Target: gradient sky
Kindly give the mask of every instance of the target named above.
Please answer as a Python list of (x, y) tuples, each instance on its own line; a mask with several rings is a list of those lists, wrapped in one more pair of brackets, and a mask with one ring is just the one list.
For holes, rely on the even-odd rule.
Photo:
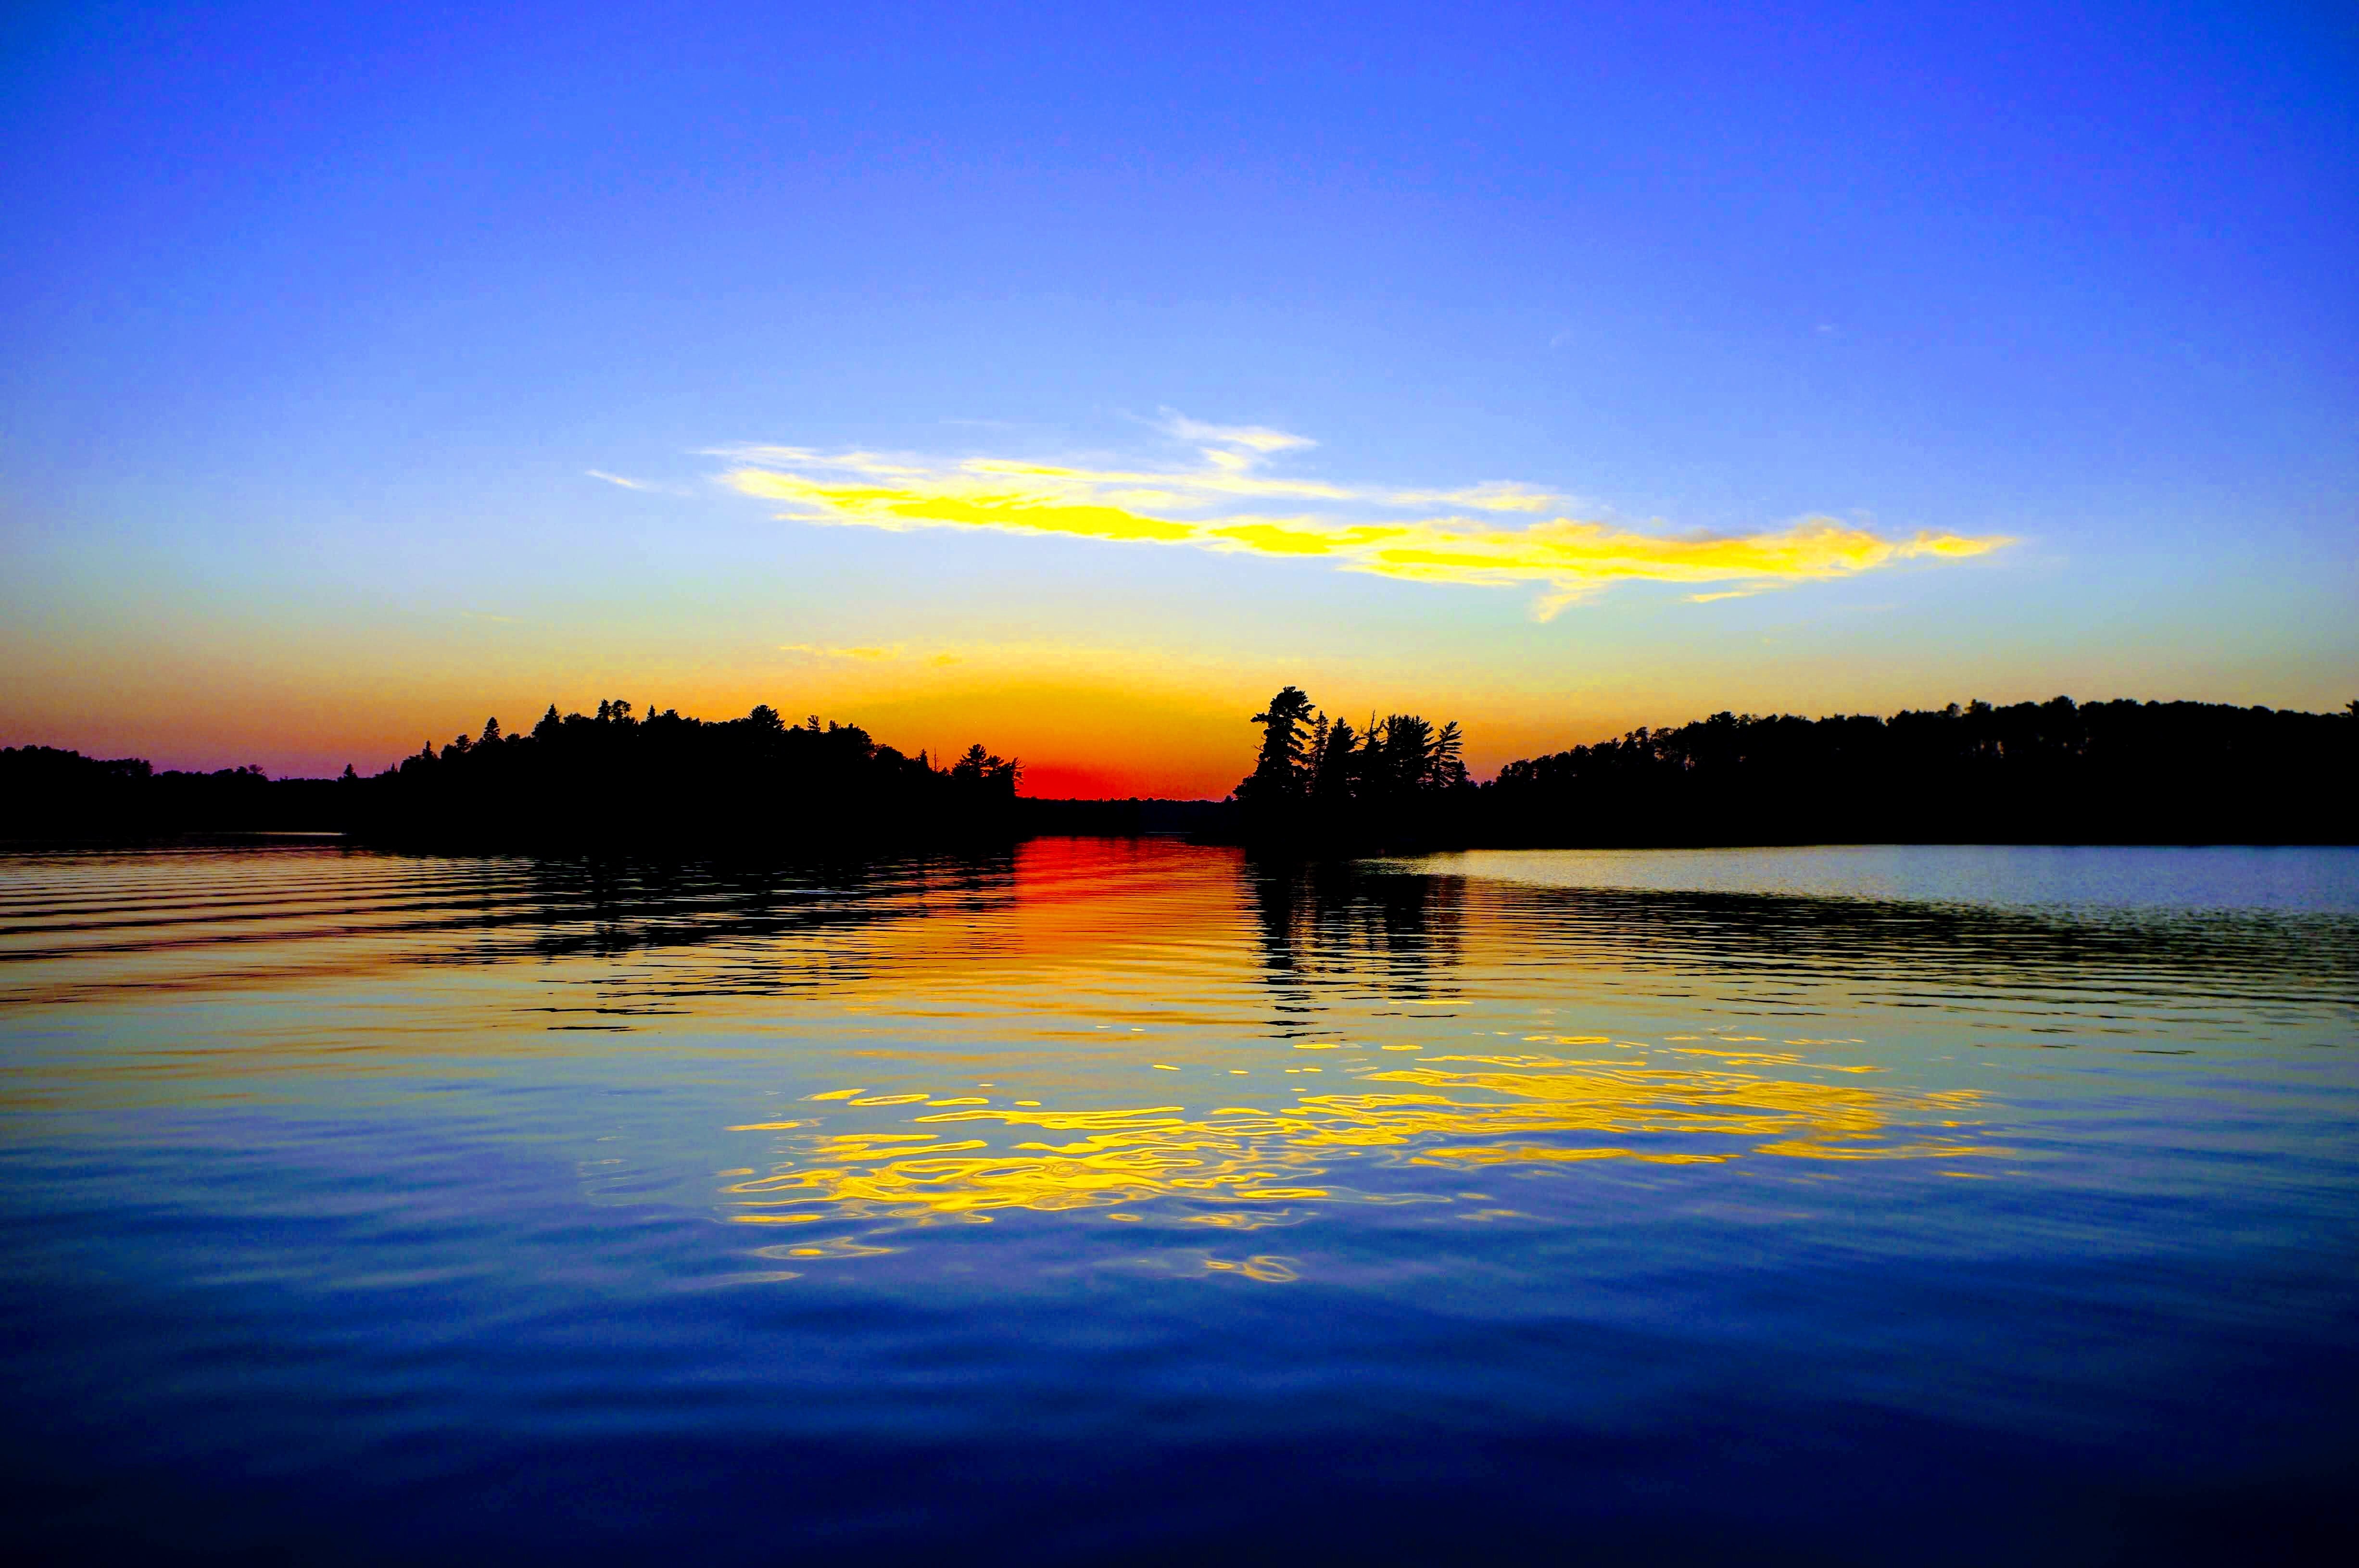
[(894, 744), (1020, 752), (1033, 794), (1223, 794), (1250, 762), (1249, 713), (1288, 680), (1341, 715), (1401, 707), (1464, 721), (1476, 766), (1723, 708), (1824, 713), (2074, 694), (2341, 707), (2359, 687), (2359, 20), (2351, 6), (10, 6), (0, 28), (0, 737), (188, 765), (374, 771), (427, 741), (615, 696), (719, 718), (760, 702), (860, 723)]

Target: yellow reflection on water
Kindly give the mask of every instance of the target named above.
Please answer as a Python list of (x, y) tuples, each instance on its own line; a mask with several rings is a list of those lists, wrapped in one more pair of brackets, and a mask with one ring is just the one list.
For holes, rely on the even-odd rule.
[(1239, 1260), (1229, 1260), (1207, 1256), (1203, 1260), (1204, 1269), (1213, 1271), (1234, 1271), (1259, 1281), (1272, 1283), (1291, 1282), (1299, 1277), (1294, 1266), (1296, 1260), (1271, 1255), (1258, 1255)]
[[(994, 1211), (1123, 1210), (1121, 1220), (1157, 1217), (1241, 1230), (1299, 1221), (1305, 1203), (1451, 1201), (1449, 1197), (1379, 1189), (1384, 1170), (1423, 1167), (1546, 1171), (1584, 1162), (1618, 1160), (1658, 1164), (1717, 1163), (1759, 1154), (1813, 1161), (1944, 1159), (2003, 1152), (1976, 1141), (1973, 1089), (1902, 1093), (1814, 1076), (1855, 1067), (1809, 1063), (1799, 1054), (1677, 1046), (1669, 1065), (1658, 1065), (1642, 1044), (1572, 1035), (1564, 1042), (1624, 1047), (1625, 1056), (1442, 1055), (1357, 1075), (1351, 1089), (1294, 1095), (1274, 1107), (1227, 1106), (1195, 1113), (1180, 1105), (1090, 1108), (957, 1104), (919, 1094), (865, 1095), (849, 1103), (867, 1108), (927, 1106), (902, 1124), (808, 1133), (788, 1143), (795, 1158), (723, 1189), (741, 1223), (985, 1218)], [(1366, 1182), (1337, 1180), (1354, 1161)]]

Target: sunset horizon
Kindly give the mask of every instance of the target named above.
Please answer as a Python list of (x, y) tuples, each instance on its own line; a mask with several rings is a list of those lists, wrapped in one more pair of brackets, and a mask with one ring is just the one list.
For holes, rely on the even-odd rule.
[(734, 1563), (1314, 1564), (2309, 1564), (2359, 1532), (2359, 8), (2349, 0), (1096, 3), (27, 0), (0, 8), (0, 1459), (22, 1561), (625, 1568), (690, 1555)]
[(1391, 703), (1462, 719), (1475, 768), (1725, 709), (1819, 715), (2071, 695), (2335, 709), (2358, 669), (2354, 268), (2348, 42), (2319, 19), (2142, 23), (2129, 11), (1995, 21), (1815, 10), (1764, 18), (1501, 11), (1439, 34), (1406, 12), (1107, 26), (889, 8), (851, 34), (771, 15), (672, 30), (617, 7), (531, 19), (281, 12), (265, 4), (136, 25), (114, 9), (34, 11), (7, 37), (6, 189), (36, 224), (0, 257), (0, 741), (292, 775), (383, 769), (425, 742), (618, 696), (718, 719), (766, 703), (856, 723), (905, 751), (989, 741), (1053, 794), (1206, 796), (1233, 783), (1243, 718), (1287, 681), (1350, 715)]

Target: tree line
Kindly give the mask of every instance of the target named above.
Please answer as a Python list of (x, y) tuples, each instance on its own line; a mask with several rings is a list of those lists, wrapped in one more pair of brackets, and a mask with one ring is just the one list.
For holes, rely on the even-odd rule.
[[(878, 743), (860, 727), (810, 718), (792, 725), (766, 704), (736, 719), (703, 720), (669, 709), (638, 714), (629, 700), (604, 699), (593, 714), (559, 713), (554, 703), (528, 731), (506, 731), (494, 717), (476, 733), (426, 746), (372, 777), (347, 766), (341, 780), (266, 780), (258, 767), (210, 775), (159, 774), (137, 759), (101, 760), (41, 746), (0, 752), (0, 838), (318, 827), (388, 844), (490, 848), (848, 843), (1006, 836), (1012, 830), (1021, 764), (975, 745), (946, 762)], [(209, 780), (205, 792), (180, 781)]]
[(553, 703), (529, 731), (506, 734), (492, 718), (479, 735), (425, 749), (362, 785), (353, 819), (357, 831), (378, 839), (595, 845), (677, 841), (745, 843), (929, 838), (1005, 831), (1011, 820), (1022, 765), (974, 745), (947, 763), (877, 742), (862, 727), (812, 718), (792, 725), (766, 703), (734, 719), (705, 720), (666, 709), (637, 714), (629, 700), (607, 699), (592, 714), (560, 714)]
[(140, 838), (190, 833), (288, 830), (336, 831), (342, 826), (332, 780), (271, 780), (258, 763), (211, 772), (158, 770), (143, 758), (92, 758), (71, 750), (38, 745), (0, 748), (0, 838)]
[(1463, 736), (1456, 720), (1437, 725), (1420, 715), (1396, 713), (1371, 718), (1362, 730), (1343, 719), (1331, 719), (1299, 688), (1289, 684), (1250, 720), (1263, 730), (1254, 769), (1233, 792), (1244, 833), (1257, 840), (1299, 840), (1307, 844), (1346, 843), (1372, 838), (1446, 836), (1461, 824), (1473, 791), (1463, 759)]
[(1324, 719), (1298, 687), (1287, 687), (1251, 721), (1264, 731), (1255, 770), (1234, 793), (1245, 838), (1314, 849), (1338, 845), (1658, 846), (1824, 842), (2352, 842), (2359, 839), (2359, 701), (2327, 714), (2190, 702), (2053, 700), (1821, 718), (1723, 713), (1669, 729), (1639, 728), (1615, 739), (1507, 763), (1489, 784), (1467, 784), (1457, 727), (1395, 714), (1359, 734)]
[(1022, 765), (976, 746), (948, 761), (881, 744), (854, 724), (788, 721), (766, 705), (732, 720), (705, 720), (609, 698), (592, 714), (547, 711), (528, 731), (508, 732), (498, 722), (423, 749), (373, 777), (268, 780), (258, 766), (187, 773), (38, 745), (0, 749), (0, 838), (20, 839), (277, 829), (334, 829), (382, 843), (482, 848), (842, 845), (1012, 838), (1028, 832), (1179, 831), (1307, 856), (1456, 846), (1646, 846), (1827, 842), (2359, 842), (2359, 703), (2330, 714), (2189, 702), (2051, 701), (1819, 718), (1726, 713), (1509, 762), (1487, 784), (1469, 779), (1461, 725), (1408, 713), (1332, 719), (1291, 685), (1251, 718), (1260, 735), (1252, 768), (1226, 802), (1060, 802), (1018, 799)]

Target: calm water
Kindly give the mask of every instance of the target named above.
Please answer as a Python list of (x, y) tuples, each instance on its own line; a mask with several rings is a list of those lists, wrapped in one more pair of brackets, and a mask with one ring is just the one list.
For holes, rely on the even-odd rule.
[(13, 1531), (60, 1559), (147, 1548), (171, 1561), (544, 1560), (1265, 1562), (1745, 1560), (2151, 1562), (2288, 1552), (2350, 1522), (2359, 1446), (2359, 853), (2336, 850), (1881, 850), (1476, 855), (1281, 874), (1225, 851), (1153, 841), (1041, 840), (1002, 857), (823, 870), (383, 857), (314, 846), (0, 859), (0, 1358)]

